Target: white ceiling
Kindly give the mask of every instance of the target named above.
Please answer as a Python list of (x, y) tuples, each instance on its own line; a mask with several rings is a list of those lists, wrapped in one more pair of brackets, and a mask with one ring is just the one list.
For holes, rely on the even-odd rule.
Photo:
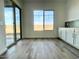
[[(25, 3), (26, 2), (66, 2), (66, 0), (24, 0)], [(22, 1), (23, 1), (23, 0), (22, 0)]]
[[(66, 2), (68, 0), (16, 0), (21, 2), (23, 3), (32, 2)], [(11, 3), (10, 0), (4, 0), (5, 2), (5, 4), (10, 4)]]

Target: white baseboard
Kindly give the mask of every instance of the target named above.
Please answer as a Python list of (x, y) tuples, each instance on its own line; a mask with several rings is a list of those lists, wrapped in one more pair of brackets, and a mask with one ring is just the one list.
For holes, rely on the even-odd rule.
[(21, 39), (57, 39), (59, 37), (24, 37)]

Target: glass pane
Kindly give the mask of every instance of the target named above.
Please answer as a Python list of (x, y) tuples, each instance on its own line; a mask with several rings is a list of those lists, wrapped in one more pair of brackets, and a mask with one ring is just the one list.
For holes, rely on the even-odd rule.
[(13, 42), (14, 44), (14, 32), (13, 19), (13, 8), (11, 7), (6, 7), (5, 10), (5, 25), (6, 37), (6, 45), (8, 46), (12, 44)]
[(43, 29), (43, 10), (38, 10), (34, 11), (34, 31), (42, 31)]
[(53, 30), (53, 25), (54, 15), (53, 11), (45, 11), (45, 30)]
[(19, 8), (16, 7), (15, 9), (16, 13), (16, 35), (18, 36), (16, 36), (18, 41), (19, 38), (20, 40), (20, 12)]

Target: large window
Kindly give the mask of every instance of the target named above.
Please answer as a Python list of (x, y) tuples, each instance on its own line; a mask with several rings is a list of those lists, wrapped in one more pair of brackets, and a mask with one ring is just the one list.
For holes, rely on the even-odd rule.
[[(20, 25), (21, 17), (19, 16), (21, 16), (20, 12), (21, 14), (20, 10), (21, 11), (19, 7), (15, 6), (16, 7), (11, 7), (7, 6), (6, 8), (5, 6), (4, 12), (5, 10), (4, 14), (5, 12), (5, 24), (6, 38), (6, 45), (7, 47), (13, 44), (14, 43), (16, 43), (14, 42), (18, 40), (22, 37), (20, 37), (21, 28), (20, 30)], [(14, 9), (15, 9), (15, 10), (14, 11)]]
[(6, 38), (6, 46), (9, 46), (14, 43), (14, 26), (13, 21), (14, 23), (13, 18), (13, 7), (5, 7), (5, 26)]
[(37, 31), (42, 31), (43, 29), (43, 11), (41, 10), (37, 10), (39, 11), (34, 11), (34, 30)]
[(50, 10), (45, 10), (47, 11), (43, 10), (34, 10), (33, 14), (34, 12), (34, 31), (38, 31), (49, 30), (53, 30), (53, 29), (54, 25), (53, 27), (54, 23), (53, 25), (54, 19), (54, 11)]

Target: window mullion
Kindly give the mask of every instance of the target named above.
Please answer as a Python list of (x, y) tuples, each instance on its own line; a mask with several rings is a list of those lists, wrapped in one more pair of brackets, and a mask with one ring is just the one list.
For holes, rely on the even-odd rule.
[(45, 11), (43, 9), (43, 30), (45, 30)]

